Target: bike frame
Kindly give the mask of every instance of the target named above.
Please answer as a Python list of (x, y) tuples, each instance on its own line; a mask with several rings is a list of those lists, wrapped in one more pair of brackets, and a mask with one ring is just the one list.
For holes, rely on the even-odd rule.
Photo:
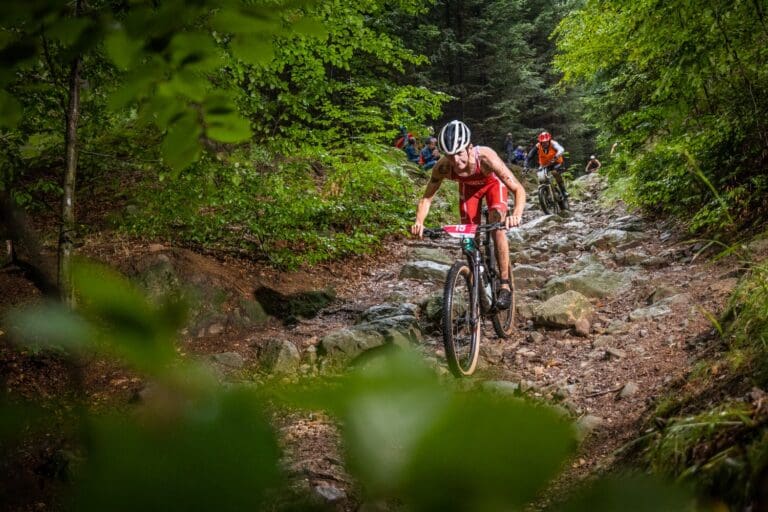
[[(473, 311), (471, 321), (476, 324), (482, 315), (493, 313), (496, 300), (496, 290), (493, 285), (497, 276), (497, 272), (491, 259), (490, 235), (494, 230), (503, 228), (503, 223), (476, 225), (476, 231), (469, 236), (461, 235), (461, 250), (466, 259), (467, 263), (472, 270), (472, 299), (474, 304), (480, 305), (477, 311)], [(491, 292), (489, 299), (489, 303), (486, 307), (481, 300), (481, 287), (484, 286), (483, 279), (484, 275), (489, 281)]]

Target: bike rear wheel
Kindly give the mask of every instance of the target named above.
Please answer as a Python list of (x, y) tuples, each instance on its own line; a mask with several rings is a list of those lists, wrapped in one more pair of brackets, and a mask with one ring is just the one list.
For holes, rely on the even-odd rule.
[[(511, 294), (511, 302), (509, 307), (502, 310), (496, 310), (491, 318), (494, 329), (497, 335), (501, 338), (505, 338), (510, 336), (516, 327), (516, 292), (514, 278), (512, 271), (512, 266), (510, 263), (508, 270)], [(496, 295), (497, 297), (500, 289), (500, 281), (497, 279), (495, 285)]]
[(554, 202), (558, 206), (559, 210), (569, 210), (569, 206), (567, 198), (563, 194), (558, 184), (557, 186), (553, 186)]
[(481, 321), (480, 320), (479, 306), (473, 298), (472, 287), (473, 283), (472, 270), (465, 262), (456, 262), (449, 271), (445, 284), (443, 310), (443, 339), (447, 362), (452, 373), (457, 377), (470, 376), (476, 369), (479, 352)]

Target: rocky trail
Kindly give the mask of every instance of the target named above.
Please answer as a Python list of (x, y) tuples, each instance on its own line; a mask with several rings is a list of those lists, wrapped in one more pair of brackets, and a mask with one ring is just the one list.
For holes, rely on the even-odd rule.
[[(696, 256), (702, 243), (686, 242), (670, 222), (648, 220), (627, 212), (621, 204), (608, 205), (601, 200), (602, 181), (598, 175), (588, 175), (573, 182), (571, 212), (544, 216), (531, 193), (521, 228), (510, 230), (509, 238), (517, 291), (518, 329), (509, 339), (497, 339), (489, 322), (485, 327), (479, 369), (468, 383), (508, 393), (522, 393), (562, 406), (574, 419), (584, 440), (561, 482), (565, 485), (611, 465), (616, 451), (640, 433), (641, 421), (656, 398), (688, 372), (714, 331), (707, 314), (719, 314), (736, 282), (737, 263)], [(368, 351), (389, 344), (414, 347), (443, 379), (452, 379), (445, 361), (441, 335), (438, 329), (443, 282), (450, 263), (461, 255), (456, 240), (424, 241), (407, 239), (391, 242), (376, 256), (289, 274), (245, 264), (240, 260), (214, 260), (186, 250), (154, 244), (140, 247), (92, 238), (82, 251), (114, 264), (138, 281), (152, 297), (183, 286), (196, 292), (199, 298), (177, 349), (183, 356), (203, 360), (226, 382), (294, 381), (339, 370)], [(286, 465), (297, 482), (343, 510), (355, 510), (360, 505), (354, 483), (345, 470), (335, 424), (322, 413), (288, 413), (276, 417), (286, 454)], [(29, 365), (0, 338), (0, 379), (9, 391), (36, 398), (54, 395), (66, 386), (65, 372), (52, 361), (34, 362), (37, 377), (30, 379)], [(94, 361), (86, 373), (87, 396), (94, 404), (138, 404), (152, 393), (151, 385), (116, 365)], [(3, 296), (2, 307), (26, 301), (36, 293), (19, 275), (0, 273), (0, 289), (17, 291)]]
[[(697, 255), (703, 244), (683, 241), (670, 223), (646, 220), (626, 212), (621, 204), (606, 207), (600, 200), (602, 184), (598, 175), (589, 175), (575, 183), (571, 213), (544, 216), (531, 193), (522, 226), (509, 234), (517, 291), (518, 331), (508, 339), (496, 339), (489, 322), (485, 327), (479, 369), (471, 379), (473, 384), (511, 393), (523, 393), (563, 406), (576, 421), (584, 441), (559, 485), (565, 485), (611, 465), (615, 451), (640, 434), (641, 421), (658, 396), (688, 372), (714, 331), (704, 312), (718, 315), (736, 282), (736, 267), (721, 260), (715, 263)], [(345, 363), (371, 349), (387, 343), (414, 345), (444, 378), (452, 379), (447, 370), (441, 336), (437, 329), (443, 281), (449, 263), (461, 255), (455, 239), (435, 242), (408, 240), (389, 262), (367, 270), (354, 287), (339, 295), (336, 303), (313, 319), (304, 319), (292, 328), (291, 343), (298, 343), (305, 355), (303, 359), (321, 369), (329, 364)], [(354, 487), (343, 470), (332, 424), (313, 416), (292, 419), (283, 425), (293, 469), (322, 496), (345, 509), (353, 499)], [(298, 372), (314, 372), (316, 368), (305, 363)]]

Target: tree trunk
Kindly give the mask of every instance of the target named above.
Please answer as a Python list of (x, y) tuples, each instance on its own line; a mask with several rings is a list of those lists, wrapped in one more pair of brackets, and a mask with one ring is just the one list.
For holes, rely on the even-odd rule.
[(71, 65), (69, 84), (69, 101), (66, 119), (66, 149), (61, 222), (59, 245), (58, 283), (62, 301), (71, 307), (75, 306), (74, 292), (71, 280), (71, 263), (74, 243), (75, 227), (75, 191), (77, 164), (77, 128), (80, 106), (80, 91), (79, 80), (81, 60), (78, 56)]

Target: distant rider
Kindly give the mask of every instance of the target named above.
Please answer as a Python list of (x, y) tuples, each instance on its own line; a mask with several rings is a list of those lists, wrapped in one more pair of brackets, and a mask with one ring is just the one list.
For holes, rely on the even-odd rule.
[(569, 197), (561, 174), (566, 171), (563, 157), (564, 149), (557, 141), (553, 140), (551, 134), (544, 130), (538, 137), (538, 142), (527, 155), (524, 165), (526, 169), (530, 166), (530, 162), (534, 157), (538, 155), (538, 161), (540, 166), (549, 167), (565, 198)]
[[(485, 146), (473, 146), (470, 142), (470, 130), (462, 121), (454, 120), (443, 127), (438, 137), (438, 147), (443, 155), (432, 169), (432, 175), (424, 193), (418, 204), (415, 221), (411, 228), (411, 233), (422, 238), (424, 227), (424, 221), (428, 213), (434, 196), (445, 179), (459, 182), (459, 207), (461, 215), (461, 222), (467, 224), (481, 224), (481, 201), (484, 197), (488, 206), (490, 222), (504, 222), (507, 228), (519, 226), (526, 199), (525, 190), (493, 149)], [(499, 309), (506, 309), (511, 303), (509, 267), (509, 248), (507, 236), (503, 230), (497, 230), (493, 232), (500, 277), (500, 290), (496, 305)], [(507, 198), (510, 190), (514, 195), (514, 211), (508, 216)]]
[(592, 173), (598, 171), (601, 167), (601, 162), (597, 159), (595, 155), (591, 155), (589, 160), (586, 165), (585, 170), (586, 173)]

